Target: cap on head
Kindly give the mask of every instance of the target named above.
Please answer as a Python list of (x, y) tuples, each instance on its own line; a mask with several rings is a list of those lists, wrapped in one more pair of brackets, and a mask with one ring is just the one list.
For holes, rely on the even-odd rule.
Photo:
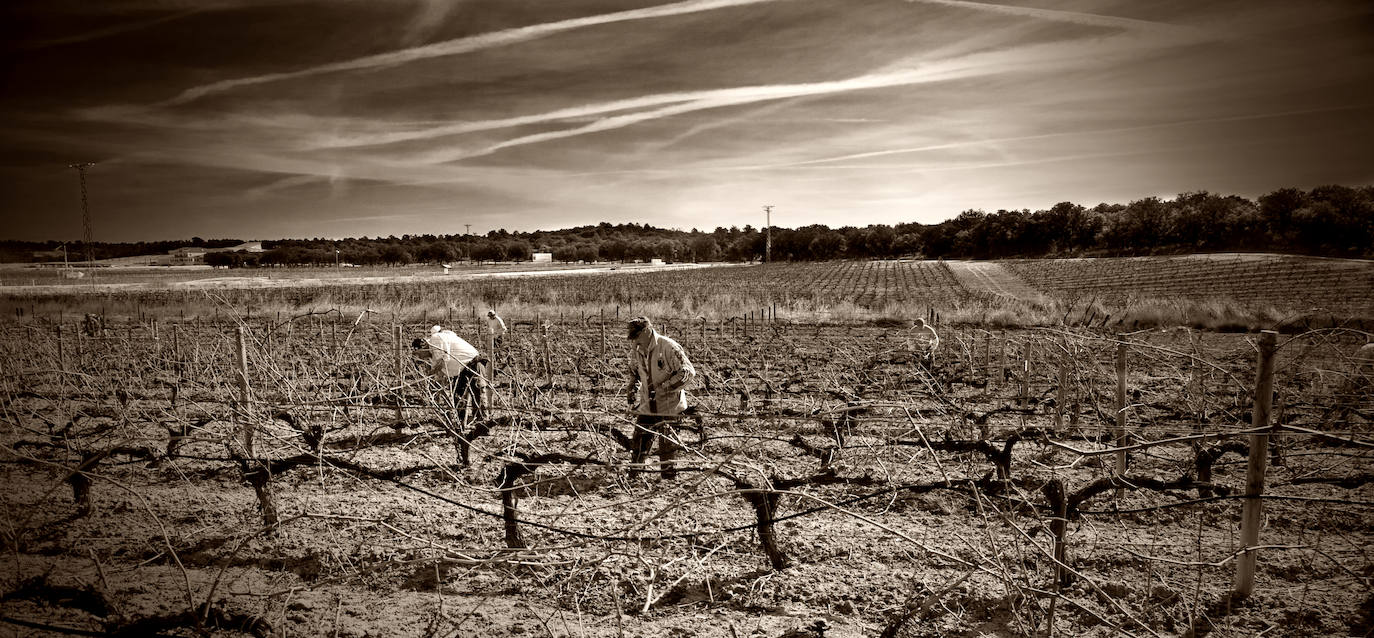
[(636, 339), (643, 331), (652, 327), (650, 320), (644, 316), (637, 316), (627, 322), (627, 339)]
[(437, 334), (442, 331), (441, 325), (435, 325), (431, 327), (430, 332), (431, 335)]
[(496, 316), (496, 312), (494, 310), (490, 310), (486, 313), (488, 317), (494, 317)]
[(916, 318), (914, 324), (915, 327), (923, 327), (926, 325), (926, 321), (922, 318)]

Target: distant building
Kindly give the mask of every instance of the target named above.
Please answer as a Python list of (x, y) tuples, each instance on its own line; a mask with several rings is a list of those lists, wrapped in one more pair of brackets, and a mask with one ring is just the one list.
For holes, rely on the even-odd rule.
[(199, 247), (180, 247), (167, 252), (170, 258), (161, 262), (170, 265), (194, 265), (204, 263), (204, 259), (207, 249)]
[(653, 258), (649, 261), (651, 266), (660, 266), (664, 265), (664, 261), (659, 258)]
[(550, 252), (534, 252), (532, 261), (535, 263), (552, 263), (553, 259), (553, 254)]
[(230, 247), (202, 249), (206, 252), (236, 252), (241, 251), (253, 253), (265, 252), (261, 241), (255, 241), (253, 242), (246, 242)]
[(260, 253), (264, 251), (261, 241), (242, 243), (234, 246), (217, 248), (208, 248), (192, 246), (184, 246), (168, 251), (168, 257), (160, 257), (150, 261), (150, 265), (194, 265), (203, 264), (205, 255), (209, 253), (232, 252), (239, 252)]

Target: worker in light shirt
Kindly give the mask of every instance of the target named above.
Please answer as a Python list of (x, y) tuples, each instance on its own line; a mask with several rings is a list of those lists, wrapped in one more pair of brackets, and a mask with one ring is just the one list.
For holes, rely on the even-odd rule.
[[(648, 318), (640, 315), (627, 323), (627, 338), (632, 344), (629, 360), (630, 376), (625, 392), (630, 407), (636, 415), (636, 428), (631, 441), (631, 463), (637, 465), (642, 463), (653, 445), (655, 438), (659, 439), (659, 456), (662, 478), (670, 480), (675, 478), (674, 462), (677, 446), (671, 424), (687, 409), (686, 388), (695, 377), (696, 371), (682, 348), (676, 341), (658, 333)], [(643, 468), (632, 466), (631, 475), (644, 472)]]
[(414, 339), (411, 347), (418, 352), (426, 349), (429, 361), (428, 373), (435, 378), (451, 384), (460, 422), (466, 420), (468, 398), (472, 399), (474, 418), (479, 420), (485, 417), (482, 396), (483, 380), (479, 366), (485, 361), (478, 350), (451, 330), (434, 325), (426, 339)]
[(910, 346), (916, 359), (916, 363), (927, 370), (931, 368), (935, 354), (940, 343), (940, 339), (934, 328), (928, 325), (924, 319), (918, 317), (911, 328), (912, 334), (910, 340)]
[(506, 325), (502, 319), (493, 308), (487, 311), (487, 327), (488, 333), (492, 338), (494, 348), (499, 348), (507, 331)]

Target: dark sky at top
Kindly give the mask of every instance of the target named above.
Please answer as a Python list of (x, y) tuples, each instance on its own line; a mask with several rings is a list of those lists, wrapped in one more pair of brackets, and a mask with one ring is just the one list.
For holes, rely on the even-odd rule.
[(763, 223), (762, 204), (772, 204), (778, 225), (937, 222), (968, 208), (1043, 208), (1064, 200), (1090, 205), (1199, 190), (1255, 196), (1283, 186), (1374, 183), (1374, 2), (1293, 0), (681, 0), (120, 0), (9, 0), (3, 4), (4, 56), (0, 77), (0, 239), (73, 239), (81, 237), (80, 189), (70, 162), (97, 161), (87, 174), (96, 240), (364, 236), (549, 229), (606, 221), (701, 229)]

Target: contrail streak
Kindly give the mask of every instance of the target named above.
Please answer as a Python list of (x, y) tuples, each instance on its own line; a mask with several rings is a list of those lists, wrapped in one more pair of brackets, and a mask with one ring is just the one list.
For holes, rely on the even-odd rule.
[(1135, 132), (1201, 124), (1257, 120), (1351, 110), (1360, 110), (1372, 108), (1374, 104), (1361, 104), (1300, 110), (1181, 120), (1134, 126), (1089, 130), (1080, 130), (1010, 137), (968, 140), (906, 148), (875, 151), (763, 166), (740, 167), (731, 170), (786, 168), (889, 156), (1003, 143), (1049, 139), (1063, 137)]
[[(1099, 63), (1100, 57), (1071, 43), (1054, 43), (1007, 51), (976, 54), (922, 64), (913, 68), (867, 74), (841, 80), (779, 85), (768, 85), (661, 94), (571, 108), (516, 118), (466, 123), (420, 131), (400, 133), (370, 138), (371, 143), (419, 140), (473, 131), (553, 121), (579, 116), (595, 115), (642, 108), (650, 110), (611, 116), (583, 126), (514, 138), (483, 149), (451, 149), (423, 154), (416, 159), (425, 163), (442, 163), (483, 156), (502, 149), (621, 128), (639, 123), (701, 110), (790, 98), (915, 85), (1038, 68), (1049, 61), (1068, 66)], [(1093, 44), (1104, 54), (1126, 54), (1145, 43), (1130, 44), (1108, 46), (1099, 40)]]
[(966, 0), (906, 0), (909, 2), (942, 5), (1010, 15), (1035, 18), (1083, 25), (1153, 32), (1171, 35), (1200, 35), (1201, 32), (1193, 28), (1166, 23), (1081, 12), (1077, 12), (1005, 5), (987, 2), (978, 2)]
[(188, 89), (177, 96), (160, 104), (160, 106), (173, 106), (185, 104), (209, 95), (237, 88), (337, 72), (391, 67), (422, 60), (455, 55), (531, 40), (570, 30), (620, 22), (666, 17), (780, 0), (687, 0), (678, 3), (540, 24), (488, 33), (317, 66), (301, 70), (225, 80)]

